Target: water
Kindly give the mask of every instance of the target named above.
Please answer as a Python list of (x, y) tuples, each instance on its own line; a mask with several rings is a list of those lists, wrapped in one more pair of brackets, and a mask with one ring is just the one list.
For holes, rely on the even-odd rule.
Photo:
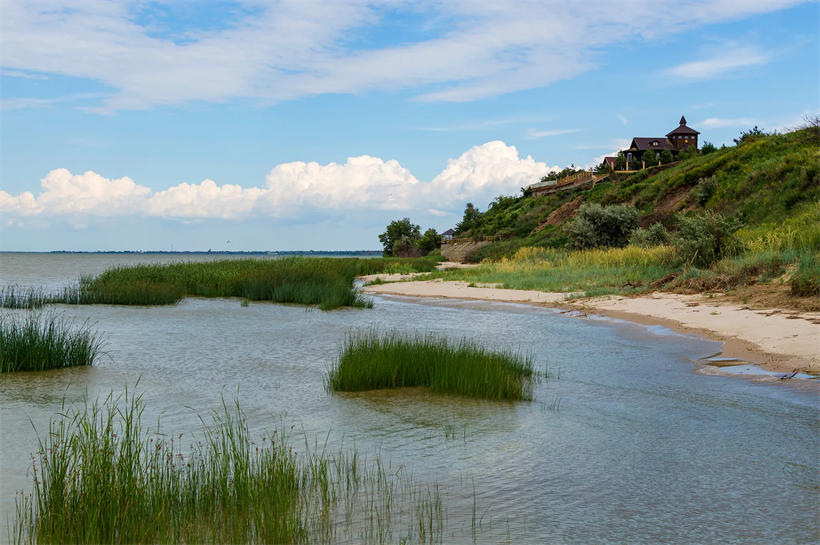
[[(238, 300), (187, 299), (173, 307), (133, 308), (107, 306), (57, 307), (68, 317), (93, 321), (106, 338), (106, 356), (93, 368), (0, 376), (0, 525), (14, 515), (14, 492), (28, 486), (30, 458), (38, 443), (32, 425), (42, 432), (63, 401), (79, 403), (86, 391), (93, 398), (134, 386), (145, 395), (147, 423), (162, 415), (164, 429), (193, 437), (200, 426), (197, 415), (221, 407), (221, 398), (240, 400), (254, 430), (277, 429), (282, 421), (308, 436), (334, 448), (345, 444), (365, 453), (377, 453), (406, 468), (420, 481), (441, 486), (447, 511), (448, 543), (470, 543), (474, 489), (480, 543), (788, 543), (818, 541), (818, 401), (816, 380), (760, 382), (743, 377), (702, 374), (697, 360), (720, 351), (720, 343), (613, 320), (570, 317), (551, 310), (515, 304), (376, 298), (374, 309), (325, 311), (263, 303), (242, 307)], [(554, 377), (535, 386), (535, 401), (509, 404), (412, 393), (329, 395), (322, 383), (348, 330), (373, 328), (436, 332), (455, 338), (467, 336), (494, 347), (510, 347), (532, 352), (537, 362)], [(147, 262), (146, 256), (2, 254), (2, 281), (52, 287), (116, 263)]]

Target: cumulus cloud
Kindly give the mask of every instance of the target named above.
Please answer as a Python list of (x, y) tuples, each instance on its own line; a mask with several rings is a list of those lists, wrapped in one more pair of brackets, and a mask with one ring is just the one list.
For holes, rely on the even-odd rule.
[(250, 214), (258, 198), (265, 192), (261, 189), (253, 188), (245, 189), (238, 185), (227, 184), (220, 186), (210, 179), (206, 179), (199, 184), (191, 184), (183, 183), (163, 191), (155, 193), (146, 203), (144, 211), (146, 215), (178, 218), (197, 218), (236, 219), (246, 217)]
[(500, 141), (492, 141), (469, 149), (457, 158), (449, 160), (443, 170), (430, 181), (421, 181), (395, 159), (386, 160), (366, 155), (348, 158), (344, 163), (289, 162), (275, 166), (267, 174), (264, 186), (246, 188), (232, 184), (219, 185), (209, 178), (198, 184), (182, 183), (156, 192), (127, 178), (109, 179), (91, 171), (75, 175), (65, 169), (52, 170), (41, 181), (41, 192), (36, 196), (29, 191), (14, 196), (0, 190), (0, 212), (7, 216), (20, 218), (65, 216), (75, 218), (135, 215), (189, 220), (204, 219), (240, 220), (253, 216), (274, 217), (296, 217), (310, 210), (347, 211), (376, 210), (417, 210), (440, 216), (448, 213), (440, 209), (471, 200), (491, 198), (501, 193), (516, 193), (520, 187), (533, 183), (547, 172), (559, 170), (529, 156), (521, 158), (517, 149)]
[(138, 185), (130, 178), (107, 179), (92, 171), (74, 175), (65, 168), (51, 170), (41, 181), (41, 193), (35, 198), (31, 192), (25, 192), (15, 197), (0, 190), (0, 211), (26, 216), (42, 214), (107, 216), (126, 215), (139, 211), (151, 191), (148, 187)]
[[(569, 3), (563, 0), (527, 2), (447, 2), (398, 0), (384, 3), (361, 0), (317, 3), (298, 0), (272, 2), (240, 1), (226, 24), (205, 28), (156, 28), (157, 11), (174, 13), (183, 4), (191, 13), (177, 13), (176, 25), (209, 18), (210, 3), (157, 3), (132, 0), (109, 2), (74, 0), (66, 9), (50, 0), (3, 3), (0, 33), (4, 67), (13, 74), (53, 74), (93, 80), (114, 91), (94, 106), (97, 111), (144, 108), (193, 101), (222, 101), (237, 97), (269, 102), (327, 93), (352, 93), (375, 89), (414, 89), (420, 101), (466, 101), (549, 85), (595, 66), (596, 52), (625, 40), (654, 38), (699, 26), (781, 9), (801, 0), (679, 0), (673, 10), (659, 10), (651, 0), (634, 0), (626, 10), (613, 10), (608, 0)], [(411, 12), (425, 30), (424, 36), (379, 47), (358, 47), (349, 36), (367, 34), (401, 12)], [(707, 77), (729, 68), (763, 62), (765, 56), (754, 50), (750, 56), (739, 50), (733, 55), (687, 63), (670, 71), (681, 77)]]
[(276, 166), (266, 176), (267, 188), (261, 204), (267, 211), (277, 215), (286, 214), (290, 208), (307, 206), (327, 209), (358, 208), (396, 209), (408, 208), (414, 196), (412, 191), (420, 182), (396, 160), (384, 161), (378, 157), (366, 156), (350, 157), (344, 164), (330, 163), (323, 166), (315, 162), (291, 162)]
[(529, 185), (548, 172), (559, 170), (558, 167), (548, 167), (546, 163), (536, 161), (530, 156), (521, 159), (515, 146), (509, 146), (501, 141), (492, 141), (479, 146), (475, 146), (456, 159), (450, 159), (444, 170), (433, 179), (430, 185), (430, 196), (446, 202), (462, 201), (476, 195), (485, 195), (489, 193), (515, 192), (523, 185)]

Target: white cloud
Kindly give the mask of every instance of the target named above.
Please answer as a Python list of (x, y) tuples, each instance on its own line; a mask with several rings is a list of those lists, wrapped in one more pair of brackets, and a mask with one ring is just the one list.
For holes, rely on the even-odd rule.
[(443, 202), (463, 201), (481, 195), (515, 192), (522, 186), (532, 184), (549, 171), (561, 170), (556, 166), (550, 167), (545, 163), (536, 161), (530, 156), (521, 159), (515, 146), (507, 146), (503, 141), (492, 141), (479, 146), (475, 146), (456, 159), (450, 159), (445, 169), (431, 181), (431, 199), (439, 199)]
[(565, 129), (545, 130), (541, 131), (531, 128), (526, 131), (525, 138), (530, 139), (536, 139), (551, 136), (570, 134), (579, 132), (582, 129)]
[(36, 198), (31, 192), (25, 192), (15, 197), (0, 190), (0, 211), (25, 216), (44, 214), (55, 215), (80, 215), (109, 216), (126, 215), (139, 211), (151, 190), (146, 187), (138, 185), (130, 178), (107, 179), (92, 171), (74, 175), (66, 169), (61, 168), (50, 171), (41, 181), (41, 192)]
[(620, 113), (617, 113), (616, 116), (619, 121), (624, 125), (626, 125), (629, 123), (629, 119), (624, 115)]
[[(543, 86), (574, 76), (595, 65), (596, 52), (624, 40), (648, 39), (700, 26), (780, 9), (800, 0), (680, 0), (674, 10), (660, 10), (650, 0), (635, 0), (628, 9), (612, 10), (610, 1), (598, 0), (574, 3), (558, 0), (506, 3), (456, 1), (448, 2), (397, 0), (387, 3), (359, 1), (317, 3), (297, 0), (269, 3), (246, 0), (246, 14), (220, 29), (184, 31), (184, 42), (139, 24), (134, 14), (153, 5), (135, 0), (116, 2), (74, 0), (68, 9), (49, 0), (31, 0), (24, 2), (4, 2), (0, 22), (0, 46), (3, 50), (3, 66), (14, 73), (54, 74), (89, 79), (114, 90), (96, 107), (100, 111), (142, 108), (193, 101), (223, 101), (235, 98), (276, 101), (326, 93), (350, 93), (376, 89), (415, 89), (420, 100), (465, 101)], [(364, 49), (357, 48), (349, 36), (367, 34), (396, 13), (411, 12), (432, 30), (421, 40)], [(726, 69), (766, 62), (766, 55), (757, 51), (737, 50), (718, 58), (686, 63), (669, 71), (679, 77), (708, 77)], [(192, 3), (190, 11), (214, 9), (210, 3)]]
[(315, 162), (292, 162), (276, 166), (266, 175), (267, 189), (261, 203), (267, 212), (276, 215), (290, 215), (294, 209), (305, 207), (332, 209), (352, 209), (365, 208), (388, 209), (409, 209), (412, 195), (411, 190), (419, 184), (418, 180), (395, 160), (384, 161), (378, 157), (360, 156), (350, 158), (343, 164), (332, 163), (321, 165)]
[(501, 193), (517, 193), (520, 187), (532, 183), (549, 171), (559, 170), (529, 156), (522, 158), (515, 147), (500, 141), (492, 141), (469, 149), (457, 158), (449, 160), (443, 171), (430, 181), (421, 182), (395, 159), (387, 160), (370, 156), (350, 157), (343, 163), (290, 162), (278, 165), (269, 171), (263, 187), (243, 187), (231, 184), (219, 185), (209, 178), (198, 184), (182, 183), (156, 193), (128, 178), (108, 179), (92, 171), (75, 175), (65, 169), (52, 170), (42, 179), (40, 194), (25, 192), (15, 196), (0, 190), (0, 210), (5, 216), (20, 218), (65, 216), (73, 219), (77, 226), (90, 217), (133, 216), (190, 219), (242, 220), (253, 216), (274, 217), (302, 217), (315, 211), (416, 210), (439, 216), (449, 214), (439, 209), (473, 200), (489, 199)]
[(771, 59), (771, 55), (762, 51), (755, 47), (739, 47), (728, 50), (708, 59), (701, 60), (684, 63), (669, 69), (665, 72), (670, 76), (692, 80), (712, 78), (716, 76), (720, 76), (732, 70), (765, 64)]
[(711, 117), (697, 123), (696, 126), (701, 126), (707, 128), (718, 128), (751, 127), (757, 123), (753, 118), (725, 118)]
[(241, 186), (228, 184), (219, 186), (209, 178), (196, 185), (183, 183), (152, 195), (146, 204), (145, 211), (146, 215), (165, 217), (184, 218), (203, 218), (236, 219), (247, 217), (251, 212), (257, 200), (265, 191), (258, 188), (243, 189)]

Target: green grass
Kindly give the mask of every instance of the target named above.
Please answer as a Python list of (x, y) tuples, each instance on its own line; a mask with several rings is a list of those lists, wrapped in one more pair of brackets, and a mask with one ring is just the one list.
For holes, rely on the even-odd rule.
[(335, 366), (329, 373), (327, 381), (328, 388), (333, 391), (353, 391), (420, 386), (429, 387), (435, 392), (456, 394), (493, 400), (532, 400), (533, 362), (531, 357), (508, 351), (491, 351), (470, 340), (463, 339), (456, 344), (436, 335), (408, 335), (397, 333), (380, 334), (374, 331), (349, 334), (342, 348)]
[(165, 435), (160, 428), (150, 429), (143, 424), (144, 405), (140, 396), (126, 394), (85, 405), (75, 410), (63, 409), (60, 416), (52, 420), (35, 459), (31, 494), (18, 495), (13, 540), (17, 543), (323, 543), (342, 541), (360, 543), (441, 543), (444, 533), (444, 507), (437, 487), (420, 486), (400, 467), (394, 467), (378, 458), (369, 461), (352, 450), (329, 454), (317, 447), (303, 454), (295, 451), (284, 431), (253, 438), (240, 407), (226, 405), (206, 423), (203, 419), (203, 438), (184, 449), (182, 435)]
[(354, 290), (353, 282), (356, 276), (386, 272), (426, 272), (434, 269), (436, 262), (431, 259), (379, 259), (290, 257), (272, 260), (251, 259), (218, 261), (202, 263), (181, 263), (158, 265), (140, 265), (112, 268), (95, 277), (84, 277), (75, 285), (64, 289), (62, 293), (50, 295), (34, 290), (25, 292), (10, 286), (0, 293), (0, 304), (11, 308), (34, 307), (55, 303), (74, 304), (149, 305), (167, 305), (176, 303), (186, 296), (213, 297), (238, 297), (244, 300), (315, 305), (325, 311), (340, 307), (372, 307), (372, 302)]
[(462, 280), (467, 282), (500, 284), (503, 288), (579, 294), (631, 293), (642, 287), (647, 288), (650, 283), (676, 270), (678, 265), (673, 248), (666, 246), (647, 248), (629, 246), (624, 248), (599, 249), (576, 251), (545, 248), (523, 248), (510, 258), (491, 263), (484, 263), (476, 268), (437, 272), (433, 276), (449, 280)]
[(0, 372), (33, 371), (92, 365), (101, 352), (102, 340), (86, 323), (79, 325), (57, 315), (28, 312), (25, 317), (0, 315)]

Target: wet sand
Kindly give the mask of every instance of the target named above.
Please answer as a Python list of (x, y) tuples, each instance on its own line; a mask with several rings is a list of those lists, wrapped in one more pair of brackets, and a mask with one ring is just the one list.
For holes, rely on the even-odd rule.
[(716, 302), (706, 296), (657, 293), (636, 297), (613, 296), (573, 299), (573, 294), (504, 289), (492, 286), (470, 285), (461, 281), (426, 280), (364, 286), (363, 292), (420, 297), (453, 298), (511, 302), (570, 308), (650, 325), (662, 325), (681, 332), (693, 333), (724, 342), (723, 356), (752, 362), (772, 371), (790, 372), (798, 370), (816, 374), (820, 373), (820, 313), (790, 311), (779, 309), (760, 310), (723, 302)]

